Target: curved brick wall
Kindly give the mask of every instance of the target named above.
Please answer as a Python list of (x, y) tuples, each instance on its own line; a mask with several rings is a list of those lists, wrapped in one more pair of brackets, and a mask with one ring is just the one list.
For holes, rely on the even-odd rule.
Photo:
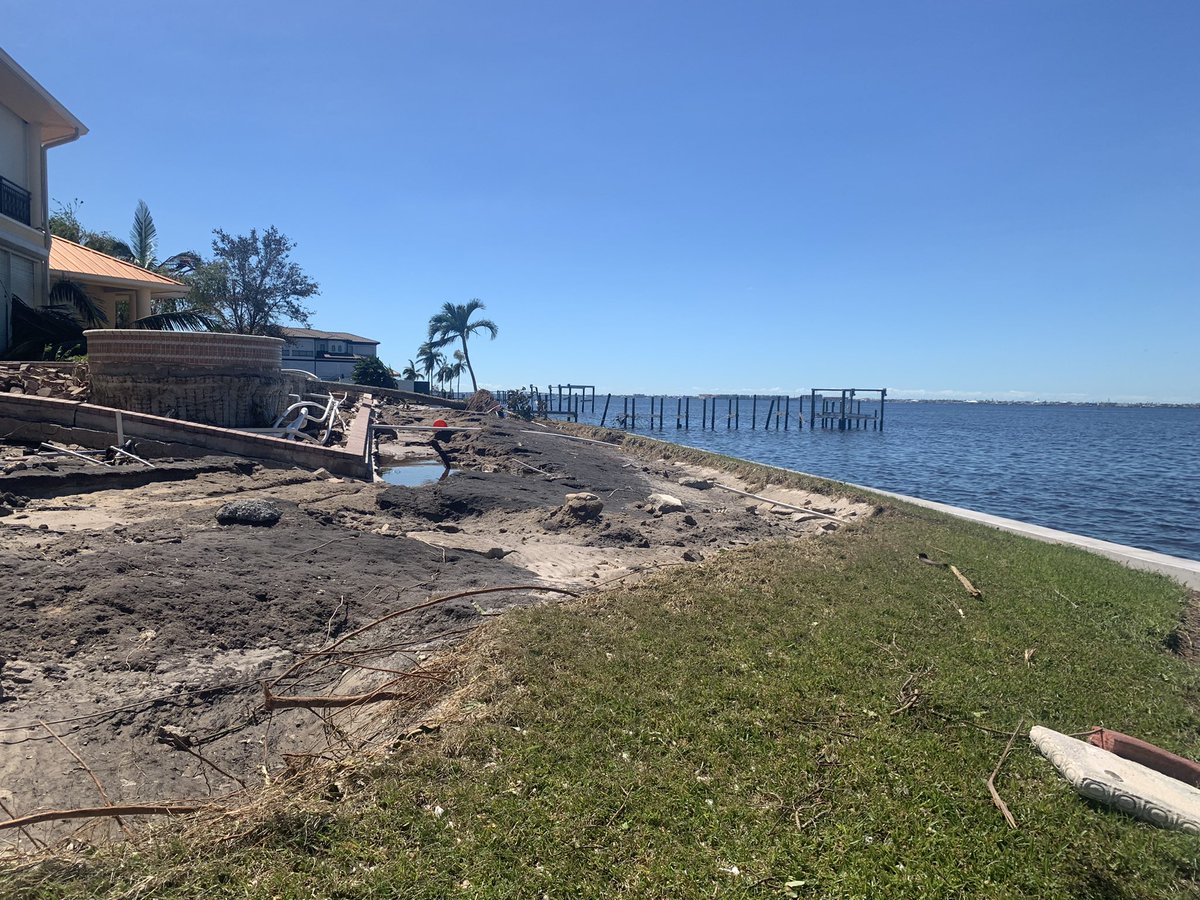
[(172, 332), (128, 329), (87, 330), (92, 403), (226, 427), (259, 427), (272, 424), (289, 403), (288, 394), (297, 392), (293, 377), (281, 373), (281, 339), (267, 337), (191, 332)]
[(133, 329), (98, 329), (85, 332), (88, 342), (88, 359), (93, 373), (128, 373), (133, 368), (156, 367), (175, 369), (182, 367), (234, 374), (276, 372), (281, 370), (283, 340), (278, 338), (201, 332), (174, 332)]

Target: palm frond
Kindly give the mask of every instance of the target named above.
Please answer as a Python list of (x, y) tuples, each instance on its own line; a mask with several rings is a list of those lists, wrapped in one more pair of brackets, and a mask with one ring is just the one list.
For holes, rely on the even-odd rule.
[(31, 307), (17, 297), (13, 297), (11, 309), (12, 333), (12, 345), (4, 356), (8, 359), (41, 359), (61, 353), (68, 355), (81, 352), (86, 346), (83, 330), (72, 306)]
[(49, 298), (53, 306), (72, 309), (84, 323), (94, 327), (99, 327), (108, 323), (108, 315), (101, 306), (89, 295), (81, 284), (69, 278), (62, 278), (55, 282), (49, 293)]
[(133, 224), (130, 234), (130, 246), (133, 262), (143, 268), (149, 269), (155, 266), (156, 234), (156, 227), (147, 205), (143, 200), (139, 200), (135, 210)]
[(182, 310), (182, 311), (162, 313), (144, 317), (136, 320), (131, 324), (130, 328), (151, 330), (188, 332), (210, 332), (218, 330), (218, 324), (216, 320), (196, 310)]
[(189, 274), (197, 269), (203, 262), (201, 255), (193, 251), (183, 251), (167, 258), (156, 267), (158, 272), (172, 276), (181, 276)]
[(482, 331), (487, 331), (492, 339), (496, 338), (498, 332), (498, 328), (496, 324), (490, 320), (483, 319), (472, 322), (467, 329), (467, 333), (476, 333)]

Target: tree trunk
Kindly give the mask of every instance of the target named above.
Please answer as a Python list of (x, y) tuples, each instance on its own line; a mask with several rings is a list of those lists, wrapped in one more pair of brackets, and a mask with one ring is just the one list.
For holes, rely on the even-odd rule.
[(472, 384), (473, 392), (478, 392), (478, 387), (475, 374), (471, 363), (467, 346), (466, 334), (460, 334), (464, 358)]

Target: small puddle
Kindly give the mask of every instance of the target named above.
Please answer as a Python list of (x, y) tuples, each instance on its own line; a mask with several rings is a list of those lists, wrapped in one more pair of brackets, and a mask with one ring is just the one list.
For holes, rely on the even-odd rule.
[(452, 474), (456, 473), (458, 469), (448, 469), (438, 460), (421, 460), (416, 462), (404, 463), (379, 470), (383, 482), (395, 485), (414, 487), (436, 482), (443, 481)]

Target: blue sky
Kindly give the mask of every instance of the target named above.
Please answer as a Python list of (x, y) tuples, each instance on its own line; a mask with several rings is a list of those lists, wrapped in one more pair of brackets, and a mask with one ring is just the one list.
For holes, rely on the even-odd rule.
[(471, 346), (482, 384), (574, 381), (615, 391), (804, 391), (815, 385), (887, 386), (896, 395), (1200, 402), (1200, 3), (1043, 0), (912, 2), (410, 2), (6, 3), (4, 47), (92, 129), (77, 143), (50, 152), (51, 197), (81, 200), (84, 224), (125, 236), (138, 199), (150, 204), (164, 251), (208, 248), (214, 226), (236, 233), (274, 224), (299, 244), (294, 257), (321, 285), (313, 325), (378, 338), (383, 358), (397, 368), (414, 354), (429, 316), (444, 301), (484, 300), (501, 336)]

